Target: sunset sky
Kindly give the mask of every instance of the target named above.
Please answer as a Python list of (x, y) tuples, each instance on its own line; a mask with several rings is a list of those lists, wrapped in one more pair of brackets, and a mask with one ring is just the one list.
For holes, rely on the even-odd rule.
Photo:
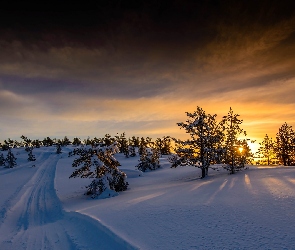
[(0, 141), (9, 138), (19, 139), (22, 134), (33, 139), (42, 139), (47, 136), (60, 138), (64, 136), (84, 138), (126, 132), (127, 136), (148, 136), (155, 138), (167, 135), (183, 138), (187, 135), (175, 124), (186, 120), (185, 111), (193, 112), (198, 105), (211, 114), (217, 114), (219, 119), (228, 112), (230, 107), (244, 119), (242, 126), (248, 133), (249, 138), (261, 140), (266, 133), (273, 137), (284, 122), (295, 127), (295, 1), (235, 1), (231, 0), (185, 1), (130, 1), (106, 0), (97, 2), (95, 6), (88, 6), (88, 10), (77, 5), (77, 10), (31, 11), (20, 8), (13, 11), (0, 11)]

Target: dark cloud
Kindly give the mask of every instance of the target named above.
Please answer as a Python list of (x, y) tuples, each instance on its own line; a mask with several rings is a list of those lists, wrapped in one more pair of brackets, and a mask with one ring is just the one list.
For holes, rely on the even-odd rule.
[(6, 11), (1, 16), (2, 36), (7, 35), (7, 39), (23, 40), (28, 47), (33, 43), (38, 44), (41, 48), (71, 46), (84, 46), (94, 48), (99, 47), (112, 46), (116, 49), (130, 48), (139, 49), (150, 47), (158, 47), (170, 54), (173, 48), (183, 51), (202, 45), (215, 38), (218, 34), (220, 27), (236, 26), (240, 30), (246, 30), (250, 32), (258, 27), (265, 27), (273, 25), (282, 20), (289, 19), (294, 13), (294, 3), (290, 1), (185, 1), (137, 1), (129, 3), (125, 1), (105, 1), (104, 5), (100, 3), (91, 10), (84, 10), (82, 5), (79, 11), (27, 11)]
[[(146, 115), (158, 120), (160, 115), (178, 111), (185, 106), (196, 102), (205, 103), (216, 100), (225, 103), (228, 107), (228, 102), (239, 103), (238, 99), (246, 103), (251, 101), (251, 92), (255, 93), (255, 99), (276, 98), (276, 103), (286, 103), (293, 105), (291, 91), (277, 92), (273, 86), (275, 82), (281, 88), (292, 90), (295, 68), (295, 2), (270, 0), (254, 1), (215, 0), (197, 1), (190, 0), (156, 1), (130, 1), (107, 0), (98, 2), (92, 6), (81, 5), (59, 6), (61, 10), (50, 10), (50, 6), (44, 6), (42, 11), (33, 11), (27, 3), (19, 5), (12, 11), (1, 11), (0, 22), (0, 106), (6, 117), (19, 115), (24, 118), (42, 116), (42, 120), (55, 119), (62, 121), (63, 117), (88, 120), (105, 118), (107, 124), (111, 119), (134, 120), (138, 116), (140, 121), (146, 121)], [(171, 102), (174, 111), (167, 107), (167, 102)], [(157, 104), (157, 112), (151, 111)], [(273, 92), (264, 91), (269, 89)]]

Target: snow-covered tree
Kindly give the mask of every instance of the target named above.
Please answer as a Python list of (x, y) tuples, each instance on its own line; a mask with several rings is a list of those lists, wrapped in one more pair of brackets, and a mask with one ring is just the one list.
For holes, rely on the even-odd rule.
[[(189, 134), (191, 138), (187, 140), (180, 140), (174, 139), (176, 147), (175, 151), (177, 155), (173, 155), (167, 159), (172, 163), (172, 167), (176, 167), (179, 165), (189, 165), (197, 167), (201, 169), (202, 173), (201, 177), (204, 178), (208, 173), (209, 166), (216, 163), (225, 163), (226, 169), (227, 169), (234, 173), (236, 169), (239, 169), (246, 164), (249, 159), (250, 153), (250, 149), (247, 144), (247, 140), (239, 140), (238, 136), (243, 133), (246, 134), (240, 127), (242, 120), (238, 119), (239, 115), (233, 113), (231, 108), (227, 115), (219, 122), (216, 121), (216, 114), (214, 115), (206, 114), (202, 108), (197, 107), (197, 110), (192, 113), (186, 112), (188, 118), (186, 122), (177, 123), (177, 125), (184, 129)], [(244, 152), (240, 149), (245, 149)]]
[(284, 166), (289, 166), (294, 164), (295, 162), (295, 134), (293, 128), (286, 123), (284, 123), (279, 129), (279, 131), (276, 136), (276, 141), (274, 149), (277, 156), (277, 157)]
[(144, 148), (143, 150), (142, 148), (142, 153), (140, 156), (139, 164), (135, 166), (137, 169), (143, 172), (147, 171), (148, 170), (154, 170), (160, 167), (159, 161), (160, 155), (160, 151), (156, 148)]
[(147, 148), (151, 147), (151, 149), (154, 145), (153, 141), (152, 143), (152, 138), (148, 137), (145, 138), (143, 137), (142, 136), (139, 142), (138, 153), (139, 155), (143, 154), (146, 149)]
[(123, 133), (119, 136), (120, 135), (115, 136), (116, 140), (116, 141), (118, 144), (119, 152), (124, 154), (128, 159), (129, 155), (129, 147), (128, 142), (125, 136), (125, 132)]
[(185, 140), (178, 140), (174, 139), (177, 147), (176, 149), (176, 153), (179, 157), (173, 156), (167, 159), (171, 161), (173, 167), (176, 167), (178, 165), (191, 165), (200, 168), (202, 172), (202, 179), (207, 175), (209, 167), (214, 158), (215, 154), (215, 148), (217, 144), (220, 140), (220, 135), (218, 131), (219, 126), (216, 121), (216, 115), (206, 114), (202, 108), (198, 107), (197, 106), (197, 110), (192, 113), (186, 112), (188, 119), (186, 122), (177, 123), (178, 126), (184, 129), (190, 135), (191, 139)]
[(91, 183), (87, 186), (87, 190), (86, 194), (94, 198), (100, 195), (105, 191), (112, 190), (116, 192), (122, 191), (126, 190), (128, 186), (128, 182), (126, 182), (126, 174), (119, 169), (120, 163), (115, 159), (114, 154), (119, 152), (118, 148), (116, 144), (113, 144), (108, 147), (105, 147), (82, 149), (76, 152), (79, 157), (74, 160), (72, 166), (76, 168), (70, 177), (71, 178), (79, 177), (84, 178), (94, 178)]
[(5, 160), (5, 166), (8, 168), (12, 168), (16, 166), (17, 165), (16, 160), (17, 159), (12, 152), (10, 148), (8, 150), (7, 156)]
[(20, 138), (24, 140), (24, 145), (26, 152), (29, 152), (32, 145), (32, 140), (23, 135), (20, 137)]
[(9, 140), (4, 140), (4, 144), (2, 144), (2, 150), (4, 151), (8, 150), (13, 147), (14, 147), (14, 141), (9, 138), (7, 139)]

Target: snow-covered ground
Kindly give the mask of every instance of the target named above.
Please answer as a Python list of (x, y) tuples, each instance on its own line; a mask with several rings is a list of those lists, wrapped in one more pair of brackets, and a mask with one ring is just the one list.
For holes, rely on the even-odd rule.
[(23, 148), (12, 150), (17, 158), (18, 166), (12, 169), (0, 168), (0, 249), (197, 249), (295, 249), (295, 167), (259, 167), (253, 166), (232, 176), (223, 170), (218, 171), (210, 170), (207, 179), (200, 179), (200, 169), (189, 167), (171, 168), (165, 157), (161, 158), (162, 167), (157, 170), (145, 173), (141, 176), (134, 166), (138, 163), (138, 157), (126, 159), (121, 153), (115, 156), (123, 166), (119, 167), (128, 174), (129, 189), (114, 197), (94, 200), (84, 195), (85, 185), (90, 183), (90, 179), (68, 179), (73, 170), (71, 166), (73, 158), (68, 158), (67, 154), (73, 147), (63, 148), (62, 155), (57, 155), (53, 147), (43, 147), (33, 151), (37, 159), (34, 163), (27, 161), (27, 154)]

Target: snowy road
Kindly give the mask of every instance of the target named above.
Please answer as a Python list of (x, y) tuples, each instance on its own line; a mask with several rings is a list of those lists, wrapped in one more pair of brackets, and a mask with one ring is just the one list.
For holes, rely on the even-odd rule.
[(77, 213), (64, 211), (55, 190), (54, 185), (55, 169), (60, 156), (46, 148), (38, 157), (34, 168), (29, 168), (29, 164), (25, 164), (20, 168), (16, 168), (9, 170), (4, 170), (0, 172), (1, 178), (0, 186), (3, 197), (0, 209), (0, 250), (9, 249), (133, 249), (135, 248), (106, 228), (97, 221), (87, 216)]

